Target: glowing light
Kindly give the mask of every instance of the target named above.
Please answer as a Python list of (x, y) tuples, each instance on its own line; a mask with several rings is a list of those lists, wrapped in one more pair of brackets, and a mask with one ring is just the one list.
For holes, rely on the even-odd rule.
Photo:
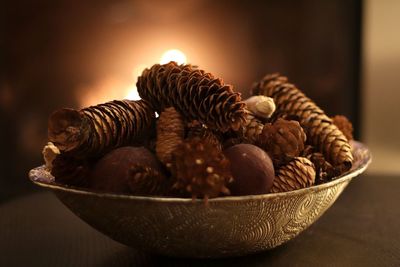
[(132, 100), (139, 100), (141, 99), (138, 93), (137, 89), (135, 85), (132, 85), (132, 86), (128, 88), (128, 91), (125, 97), (125, 99)]
[(174, 61), (178, 63), (179, 64), (185, 64), (187, 61), (186, 55), (181, 51), (177, 49), (171, 49), (173, 50), (169, 50), (164, 53), (161, 58), (160, 61), (161, 64), (165, 64), (171, 61)]

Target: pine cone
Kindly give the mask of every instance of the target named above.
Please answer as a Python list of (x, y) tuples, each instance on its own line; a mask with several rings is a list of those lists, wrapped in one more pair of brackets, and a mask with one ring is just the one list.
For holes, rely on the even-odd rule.
[(309, 160), (305, 158), (301, 157), (296, 157), (291, 161), (287, 164), (281, 167), (278, 171), (273, 184), (271, 191), (273, 193), (283, 192), (295, 190), (308, 187), (314, 184), (316, 175), (313, 163)]
[(202, 142), (207, 142), (211, 144), (220, 150), (222, 150), (221, 138), (218, 134), (196, 121), (194, 121), (188, 124), (187, 137), (188, 138), (193, 138), (198, 137), (204, 141)]
[(245, 112), (244, 108), (245, 104), (241, 100), (240, 94), (234, 92), (231, 85), (225, 85), (221, 79), (216, 78), (211, 74), (190, 65), (179, 65), (175, 62), (171, 62), (163, 65), (156, 64), (149, 69), (145, 69), (142, 74), (138, 79), (137, 86), (140, 97), (145, 100), (149, 101), (156, 110), (160, 111), (167, 107), (172, 106), (185, 117), (187, 121), (198, 120), (211, 129), (218, 129), (224, 132), (230, 129), (238, 130), (244, 120)]
[(202, 197), (207, 201), (209, 198), (218, 197), (221, 193), (226, 194), (230, 193), (226, 185), (233, 180), (230, 170), (229, 162), (225, 157), (221, 151), (213, 146), (212, 144), (205, 142), (199, 138), (189, 138), (184, 141), (175, 151), (173, 154), (173, 165), (171, 169), (172, 174), (176, 181), (173, 187), (181, 191), (191, 193), (193, 198)]
[(279, 166), (286, 163), (292, 159), (299, 156), (304, 149), (304, 145), (306, 140), (306, 136), (300, 124), (296, 121), (290, 121), (282, 119), (279, 119), (272, 124), (270, 123), (265, 124), (262, 133), (259, 137), (258, 141), (258, 145), (266, 151), (268, 152), (274, 163), (274, 166)]
[(297, 116), (300, 123), (306, 132), (310, 143), (316, 147), (319, 151), (323, 153), (325, 158), (335, 166), (340, 166), (341, 169), (346, 170), (351, 168), (353, 157), (351, 153), (351, 148), (346, 138), (340, 130), (335, 126), (330, 118), (313, 102), (308, 98), (297, 88), (292, 84), (288, 83), (287, 78), (278, 74), (266, 75), (259, 83), (254, 86), (252, 93), (265, 95), (273, 98), (277, 107), (273, 117), (280, 117), (284, 115)]
[(128, 185), (132, 194), (137, 195), (142, 195), (147, 196), (151, 195), (156, 196), (162, 196), (167, 194), (170, 186), (167, 179), (165, 175), (149, 167), (141, 165), (133, 165), (129, 171)]
[(314, 164), (316, 173), (316, 184), (319, 184), (332, 180), (332, 178), (336, 176), (337, 174), (336, 170), (333, 167), (328, 161), (326, 161), (322, 153), (320, 153), (316, 152), (309, 155), (307, 158)]
[(168, 167), (170, 167), (172, 159), (172, 153), (183, 140), (184, 138), (184, 123), (180, 114), (172, 107), (167, 108), (161, 113), (157, 123), (157, 133), (156, 154), (160, 161)]
[(55, 178), (55, 182), (62, 184), (80, 187), (88, 187), (88, 182), (89, 184), (88, 178), (91, 168), (91, 164), (85, 160), (77, 159), (72, 156), (64, 154), (59, 154), (52, 162), (52, 166), (51, 173)]
[(337, 115), (333, 117), (332, 118), (333, 124), (335, 124), (338, 128), (345, 136), (349, 141), (354, 139), (353, 136), (353, 128), (352, 124), (348, 119), (348, 118), (342, 115)]
[(255, 144), (263, 130), (264, 125), (263, 124), (259, 119), (255, 117), (255, 116), (252, 112), (248, 111), (246, 116), (246, 120), (241, 128), (241, 132), (242, 136), (241, 137), (242, 141), (246, 143)]
[(142, 100), (136, 101), (124, 100), (122, 101), (113, 101), (98, 105), (85, 108), (79, 111), (72, 109), (62, 109), (58, 110), (51, 115), (49, 119), (48, 130), (48, 138), (52, 142), (63, 152), (67, 152), (77, 158), (98, 157), (114, 148), (134, 143), (146, 136), (154, 125), (155, 114), (147, 102)]

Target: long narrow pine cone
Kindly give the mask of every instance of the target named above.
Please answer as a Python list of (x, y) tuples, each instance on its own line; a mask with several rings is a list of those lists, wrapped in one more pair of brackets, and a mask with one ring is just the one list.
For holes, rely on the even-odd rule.
[(301, 157), (297, 157), (285, 165), (279, 168), (275, 178), (270, 192), (274, 193), (285, 192), (299, 189), (308, 187), (314, 184), (315, 180), (316, 174), (314, 166), (312, 162), (306, 158)]
[(227, 85), (220, 79), (215, 77), (211, 74), (190, 65), (179, 65), (175, 62), (171, 62), (163, 65), (156, 64), (149, 69), (145, 69), (142, 74), (138, 79), (137, 86), (140, 97), (145, 100), (149, 101), (158, 112), (162, 111), (164, 108), (172, 106), (185, 117), (187, 121), (197, 120), (213, 129), (218, 129), (223, 132), (232, 129), (237, 131), (245, 119), (245, 112), (244, 108), (245, 104), (241, 100), (240, 93), (234, 92), (231, 85)]
[(335, 126), (330, 118), (311, 100), (304, 95), (295, 85), (288, 83), (287, 78), (278, 74), (266, 75), (259, 83), (253, 87), (253, 94), (257, 95), (262, 94), (273, 98), (276, 106), (276, 110), (273, 116), (276, 118), (283, 116), (294, 116), (298, 117), (300, 123), (305, 130), (310, 143), (323, 153), (324, 157), (336, 167), (340, 168), (343, 171), (349, 170), (352, 165), (353, 157), (351, 152), (351, 148), (348, 141), (341, 131)]
[(247, 143), (254, 144), (259, 141), (258, 140), (263, 130), (264, 125), (251, 111), (247, 111), (246, 119), (241, 129), (241, 138), (244, 143)]
[(173, 160), (173, 165), (171, 169), (172, 175), (176, 182), (173, 187), (184, 194), (187, 193), (191, 194), (193, 198), (204, 198), (206, 202), (210, 198), (216, 197), (222, 194), (228, 195), (230, 192), (226, 186), (233, 180), (230, 170), (229, 162), (222, 152), (210, 143), (206, 142), (199, 138), (188, 138), (175, 150)]
[(157, 156), (162, 163), (168, 167), (172, 166), (171, 165), (172, 157), (172, 153), (183, 140), (184, 139), (185, 129), (184, 123), (181, 115), (173, 107), (169, 107), (164, 110), (161, 114), (157, 122), (157, 131), (156, 154)]
[(68, 152), (78, 158), (84, 158), (88, 157), (99, 156), (115, 148), (137, 142), (148, 134), (154, 126), (155, 114), (153, 110), (147, 102), (142, 100), (136, 101), (125, 100), (119, 101), (115, 100), (110, 102), (89, 107), (79, 110), (65, 108), (56, 111), (49, 117), (48, 126), (48, 139), (63, 152)]
[(135, 164), (129, 169), (128, 184), (130, 190), (133, 195), (154, 196), (162, 196), (167, 195), (170, 187), (171, 186), (168, 181), (165, 175), (149, 167)]

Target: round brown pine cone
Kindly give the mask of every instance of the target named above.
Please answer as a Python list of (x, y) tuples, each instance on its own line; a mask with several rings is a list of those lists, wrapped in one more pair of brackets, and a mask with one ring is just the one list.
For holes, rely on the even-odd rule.
[(187, 127), (187, 138), (193, 138), (197, 137), (201, 138), (204, 142), (207, 142), (213, 145), (217, 148), (221, 150), (222, 150), (221, 138), (222, 138), (220, 135), (206, 127), (197, 121), (192, 121), (194, 122), (189, 123)]
[(337, 115), (331, 118), (334, 124), (338, 127), (349, 141), (354, 139), (353, 136), (353, 127), (352, 123), (348, 120), (348, 118), (342, 115)]
[(296, 121), (290, 121), (282, 119), (277, 119), (273, 124), (269, 123), (265, 124), (262, 132), (258, 139), (258, 145), (266, 151), (267, 151), (274, 163), (274, 166), (279, 166), (285, 164), (292, 159), (300, 155), (300, 154), (304, 149), (304, 145), (306, 140), (306, 136), (300, 124)]
[(151, 168), (151, 167), (135, 164), (130, 168), (128, 178), (128, 185), (132, 194), (137, 195), (153, 195), (160, 196), (167, 195), (170, 185), (165, 175)]
[(77, 159), (69, 155), (64, 154), (60, 154), (53, 160), (52, 165), (51, 174), (54, 176), (57, 183), (81, 187), (87, 187), (89, 182), (88, 177), (90, 173), (91, 168), (91, 164), (86, 161), (87, 160)]
[(271, 191), (273, 193), (283, 192), (295, 190), (308, 187), (314, 184), (316, 175), (313, 163), (306, 158), (301, 157), (297, 157), (285, 165), (278, 169)]
[(347, 170), (351, 168), (353, 157), (351, 152), (351, 148), (344, 134), (335, 126), (330, 118), (311, 100), (304, 95), (295, 85), (288, 83), (287, 78), (278, 74), (266, 75), (259, 83), (253, 87), (253, 94), (257, 95), (262, 94), (273, 98), (276, 106), (276, 109), (273, 117), (290, 116), (294, 116), (298, 117), (300, 123), (306, 132), (309, 142), (325, 155), (323, 156), (335, 166), (343, 170)]
[(171, 62), (163, 65), (156, 64), (149, 69), (145, 69), (142, 74), (138, 79), (137, 86), (140, 97), (145, 100), (149, 101), (158, 112), (162, 111), (164, 108), (172, 106), (185, 117), (187, 121), (198, 120), (212, 129), (218, 129), (224, 132), (231, 129), (236, 130), (241, 126), (245, 119), (245, 105), (241, 100), (240, 93), (235, 93), (231, 85), (227, 85), (220, 79), (215, 77), (211, 74), (190, 65), (179, 65), (175, 62)]
[(171, 170), (172, 175), (176, 181), (173, 187), (184, 193), (188, 193), (192, 195), (192, 198), (203, 197), (206, 201), (210, 198), (216, 197), (221, 194), (228, 194), (230, 193), (227, 187), (228, 183), (232, 182), (232, 176), (230, 172), (230, 167), (229, 162), (221, 151), (210, 143), (206, 142), (199, 138), (188, 138), (173, 152), (173, 164)]
[(157, 135), (156, 150), (156, 154), (160, 161), (169, 168), (172, 160), (172, 153), (183, 140), (185, 131), (184, 124), (181, 114), (172, 107), (170, 107), (161, 112), (160, 116), (157, 122)]

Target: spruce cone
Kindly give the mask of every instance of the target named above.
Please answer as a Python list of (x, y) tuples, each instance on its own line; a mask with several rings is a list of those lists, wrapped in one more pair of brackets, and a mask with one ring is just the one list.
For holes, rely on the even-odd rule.
[(169, 168), (172, 160), (172, 153), (183, 140), (184, 136), (184, 125), (181, 114), (172, 107), (169, 108), (167, 108), (161, 113), (157, 123), (157, 133), (156, 154), (160, 161)]
[(198, 120), (207, 126), (212, 129), (218, 129), (224, 132), (230, 129), (238, 130), (244, 120), (245, 112), (244, 108), (245, 104), (241, 100), (240, 94), (234, 92), (231, 85), (225, 85), (221, 79), (216, 78), (211, 74), (190, 65), (179, 65), (175, 62), (171, 62), (163, 65), (156, 64), (149, 69), (145, 69), (142, 74), (138, 79), (137, 86), (140, 97), (145, 100), (149, 101), (158, 112), (167, 107), (173, 106), (179, 112), (185, 116), (187, 121)]
[(173, 154), (173, 165), (171, 170), (173, 177), (177, 180), (173, 187), (184, 192), (189, 192), (192, 196), (192, 198), (203, 197), (206, 201), (210, 198), (219, 196), (221, 193), (226, 194), (230, 193), (226, 185), (233, 180), (232, 176), (230, 172), (230, 167), (229, 162), (221, 151), (208, 142), (205, 142), (199, 138), (189, 138), (184, 141), (175, 151)]
[(146, 196), (151, 195), (155, 196), (155, 195), (159, 196), (166, 195), (168, 191), (170, 186), (164, 174), (161, 173), (149, 167), (135, 164), (130, 168), (129, 173), (128, 185), (132, 194), (137, 195), (142, 195)]
[(263, 124), (260, 120), (255, 117), (255, 116), (252, 112), (248, 111), (246, 116), (246, 120), (241, 128), (242, 130), (241, 134), (242, 134), (241, 138), (243, 139), (242, 141), (246, 143), (255, 144), (263, 130), (264, 125)]
[(58, 110), (51, 115), (49, 119), (48, 130), (48, 139), (63, 152), (68, 152), (75, 157), (84, 158), (96, 156), (100, 156), (114, 148), (126, 145), (131, 144), (143, 137), (149, 132), (154, 123), (155, 114), (147, 102), (142, 100), (136, 101), (125, 100), (121, 101), (113, 101), (98, 105), (85, 108), (79, 111), (72, 109), (62, 109)]
[(342, 115), (337, 115), (333, 117), (332, 118), (333, 124), (335, 124), (338, 128), (345, 136), (349, 141), (354, 139), (353, 136), (353, 128), (352, 124), (348, 119), (348, 118)]
[(342, 170), (347, 170), (351, 168), (353, 157), (351, 153), (351, 148), (346, 138), (340, 130), (335, 126), (330, 118), (312, 101), (308, 98), (297, 88), (292, 84), (288, 83), (287, 78), (278, 74), (266, 75), (253, 89), (253, 94), (262, 94), (273, 98), (277, 107), (273, 117), (279, 117), (284, 115), (297, 116), (301, 125), (305, 129), (310, 143), (323, 153), (325, 158), (335, 166), (339, 166)]
[(278, 171), (273, 184), (272, 188), (270, 192), (274, 193), (290, 191), (299, 189), (307, 187), (313, 185), (315, 181), (315, 175), (316, 175), (313, 163), (306, 158), (300, 157), (296, 157), (291, 161), (287, 164), (281, 167)]
[(329, 162), (325, 160), (324, 156), (320, 153), (316, 152), (309, 155), (307, 158), (314, 164), (316, 173), (316, 184), (318, 184), (326, 182), (330, 180), (337, 175), (338, 175), (333, 167)]
[(297, 121), (290, 121), (282, 119), (279, 119), (272, 124), (270, 123), (265, 124), (262, 133), (259, 137), (258, 141), (258, 145), (266, 151), (271, 157), (274, 163), (274, 166), (279, 166), (286, 163), (295, 157), (298, 157), (304, 149), (304, 145), (306, 140), (306, 135), (300, 125)]
[(211, 144), (220, 150), (222, 150), (221, 137), (211, 130), (200, 123), (196, 121), (194, 121), (188, 124), (187, 137), (188, 138), (193, 138), (197, 137), (202, 138), (203, 142), (207, 142)]
[(54, 176), (57, 183), (74, 186), (81, 187), (88, 187), (88, 177), (91, 169), (91, 165), (88, 161), (75, 158), (69, 155), (60, 154), (52, 161), (52, 165), (51, 174)]

